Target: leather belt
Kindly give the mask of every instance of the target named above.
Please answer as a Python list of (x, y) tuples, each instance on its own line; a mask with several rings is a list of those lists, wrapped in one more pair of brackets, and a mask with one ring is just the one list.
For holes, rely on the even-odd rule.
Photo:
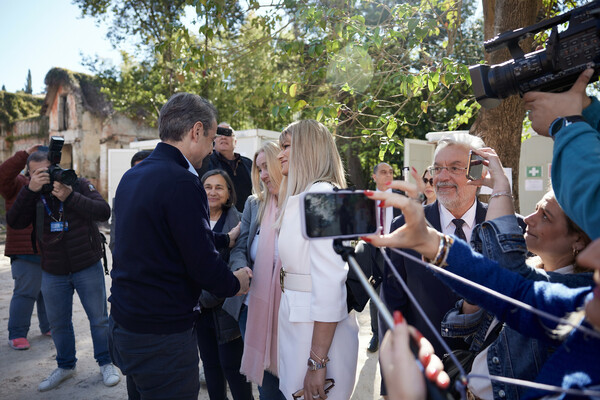
[(295, 291), (306, 292), (311, 292), (312, 288), (312, 283), (310, 274), (303, 274), (291, 273), (284, 270), (284, 268), (281, 268), (280, 273), (280, 284), (282, 292), (286, 289)]

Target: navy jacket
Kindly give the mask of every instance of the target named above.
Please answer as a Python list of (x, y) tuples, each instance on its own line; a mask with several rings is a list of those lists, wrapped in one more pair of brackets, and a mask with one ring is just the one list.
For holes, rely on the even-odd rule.
[(195, 315), (194, 309), (203, 288), (218, 296), (225, 297), (236, 295), (240, 288), (239, 283), (215, 248), (215, 239), (209, 224), (209, 213), (206, 193), (199, 179), (188, 170), (189, 163), (178, 149), (165, 143), (159, 143), (151, 155), (142, 163), (127, 171), (120, 182), (115, 199), (115, 240), (118, 244), (113, 255), (112, 283), (110, 300), (112, 317), (125, 328), (136, 333), (170, 334), (185, 331), (193, 326)]
[[(412, 261), (394, 252), (390, 252), (390, 257), (396, 269), (400, 274), (433, 324), (439, 331), (443, 317), (456, 303), (460, 298), (456, 293), (442, 282), (430, 271), (422, 265)], [(434, 346), (436, 354), (443, 355), (445, 351), (405, 293), (393, 274), (388, 265), (384, 265), (382, 288), (384, 301), (390, 310), (400, 310), (409, 324), (415, 326)], [(441, 232), (441, 226), (438, 201), (424, 207), (425, 216), (435, 229)], [(482, 223), (485, 219), (487, 208), (486, 204), (477, 201), (475, 220), (476, 224)], [(468, 345), (462, 339), (452, 338), (445, 338), (451, 349), (468, 349)], [(400, 227), (404, 224), (404, 215), (393, 220), (391, 232)], [(407, 251), (421, 259), (421, 255), (413, 250)], [(385, 329), (379, 331), (385, 332)]]

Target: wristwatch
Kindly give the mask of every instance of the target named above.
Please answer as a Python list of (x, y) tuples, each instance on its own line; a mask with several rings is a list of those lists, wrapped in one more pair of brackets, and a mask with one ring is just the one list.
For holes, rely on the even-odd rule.
[(312, 371), (315, 371), (326, 367), (326, 365), (329, 360), (328, 358), (323, 359), (325, 360), (318, 361), (314, 360), (311, 356), (311, 358), (308, 358), (307, 366), (309, 367), (308, 369)]
[(550, 124), (549, 131), (549, 137), (554, 138), (559, 131), (565, 127), (577, 122), (585, 122), (585, 119), (580, 115), (571, 115), (573, 116), (560, 117), (556, 119)]

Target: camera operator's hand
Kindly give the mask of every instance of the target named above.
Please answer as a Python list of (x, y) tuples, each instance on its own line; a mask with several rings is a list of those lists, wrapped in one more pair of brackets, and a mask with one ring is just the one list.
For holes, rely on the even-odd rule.
[(583, 109), (590, 104), (590, 100), (585, 91), (588, 83), (594, 72), (594, 69), (586, 69), (579, 77), (569, 91), (562, 93), (530, 92), (526, 93), (523, 97), (525, 104), (525, 108), (530, 111), (529, 118), (532, 123), (532, 128), (539, 134), (545, 136), (549, 136), (549, 129), (550, 125), (556, 118), (582, 114)]
[(72, 192), (73, 190), (71, 186), (68, 186), (61, 183), (57, 181), (56, 180), (53, 184), (53, 186), (52, 195), (59, 199), (59, 200), (64, 202), (67, 198)]
[(47, 168), (39, 168), (34, 171), (29, 173), (31, 178), (28, 187), (33, 192), (40, 192), (43, 186), (50, 183), (50, 177), (47, 171)]
[(26, 152), (30, 155), (36, 151), (38, 150), (38, 148), (42, 145), (38, 144), (36, 145), (35, 145), (27, 149)]
[(239, 222), (235, 227), (228, 232), (228, 233), (230, 239), (229, 244), (229, 248), (233, 248), (236, 242), (236, 241), (240, 234), (241, 228), (241, 222)]
[(247, 294), (249, 290), (250, 282), (251, 277), (252, 279), (252, 271), (249, 267), (244, 267), (232, 272), (240, 282), (240, 291), (236, 295), (240, 295)]

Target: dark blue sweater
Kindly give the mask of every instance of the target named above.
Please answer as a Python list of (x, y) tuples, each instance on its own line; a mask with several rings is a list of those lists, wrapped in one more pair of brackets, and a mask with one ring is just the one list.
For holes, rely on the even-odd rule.
[(112, 317), (128, 330), (139, 333), (169, 334), (183, 331), (192, 327), (195, 315), (193, 309), (203, 288), (217, 296), (226, 297), (235, 295), (240, 289), (239, 282), (220, 257), (215, 247), (215, 240), (209, 225), (209, 214), (206, 194), (199, 179), (188, 170), (189, 163), (178, 149), (165, 143), (159, 143), (151, 155), (124, 175), (117, 189), (115, 200), (115, 250), (113, 254), (112, 284), (110, 297)]

